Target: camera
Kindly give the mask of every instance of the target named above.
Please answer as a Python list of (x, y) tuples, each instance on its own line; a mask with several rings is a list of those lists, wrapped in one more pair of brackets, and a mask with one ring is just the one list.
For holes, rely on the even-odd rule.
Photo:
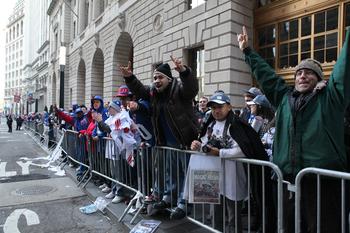
[(202, 146), (202, 150), (204, 153), (208, 153), (212, 150), (211, 149), (210, 147), (214, 147), (220, 149), (225, 148), (227, 146), (225, 142), (225, 141), (217, 139), (218, 138), (213, 138), (211, 139), (207, 142), (208, 143)]

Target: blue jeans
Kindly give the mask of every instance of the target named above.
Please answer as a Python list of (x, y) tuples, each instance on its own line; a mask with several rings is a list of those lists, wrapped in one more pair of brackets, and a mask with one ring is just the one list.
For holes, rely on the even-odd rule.
[(166, 150), (165, 156), (165, 189), (163, 197), (163, 201), (169, 203), (173, 203), (175, 198), (177, 198), (177, 204), (181, 209), (185, 209), (186, 200), (183, 198), (184, 194), (184, 181), (186, 176), (189, 159), (190, 158), (189, 154), (184, 154), (176, 151), (170, 150)]

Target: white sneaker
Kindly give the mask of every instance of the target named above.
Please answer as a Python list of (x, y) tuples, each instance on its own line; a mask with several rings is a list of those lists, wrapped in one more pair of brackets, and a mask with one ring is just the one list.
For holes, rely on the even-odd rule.
[(125, 198), (117, 195), (113, 198), (112, 203), (116, 204), (122, 202), (124, 199)]
[(109, 193), (111, 190), (111, 188), (110, 188), (106, 186), (106, 187), (101, 190), (103, 193)]
[(114, 192), (113, 191), (111, 192), (104, 197), (108, 199), (113, 199), (115, 196)]
[(105, 183), (101, 185), (97, 188), (101, 189), (104, 189), (107, 185)]

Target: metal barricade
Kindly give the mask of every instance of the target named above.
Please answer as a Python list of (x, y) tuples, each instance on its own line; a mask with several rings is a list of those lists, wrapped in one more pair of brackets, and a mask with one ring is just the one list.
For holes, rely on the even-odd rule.
[[(112, 188), (116, 194), (131, 199), (128, 206), (127, 206), (119, 220), (121, 222), (128, 212), (135, 203), (143, 198), (142, 193), (138, 190), (141, 190), (140, 175), (137, 159), (133, 167), (129, 165), (126, 158), (126, 154), (119, 150), (112, 138), (100, 138), (96, 140), (88, 137), (88, 158), (90, 166), (90, 172), (112, 182)], [(129, 222), (133, 223), (140, 212), (141, 208)], [(136, 158), (138, 157), (135, 153)]]
[[(232, 232), (226, 229), (227, 203), (226, 198), (221, 198), (222, 204), (217, 212), (218, 205), (210, 204), (188, 204), (188, 197), (184, 197), (184, 185), (189, 174), (188, 167), (192, 154), (208, 156), (197, 152), (180, 150), (168, 147), (151, 147), (143, 145), (135, 150), (135, 165), (131, 167), (125, 154), (121, 153), (112, 138), (101, 138), (97, 141), (87, 137), (79, 137), (78, 131), (66, 130), (61, 131), (55, 128), (55, 137), (63, 133), (65, 135), (61, 147), (71, 161), (75, 162), (84, 167), (84, 175), (90, 175), (84, 186), (89, 182), (93, 174), (97, 175), (112, 182), (129, 193), (132, 199), (119, 220), (121, 222), (129, 210), (137, 201), (142, 201), (142, 206), (134, 216), (130, 222), (133, 223), (143, 207), (154, 204), (155, 202), (144, 201), (146, 196), (154, 196), (156, 201), (166, 199), (169, 204), (168, 210), (180, 205), (184, 205), (187, 219), (213, 232)], [(246, 213), (240, 213), (238, 206), (238, 201), (234, 201), (234, 221), (237, 227), (238, 221), (237, 216), (241, 216), (245, 220), (243, 227), (247, 232), (253, 232), (258, 229), (252, 229), (253, 222), (258, 222), (262, 232), (270, 232), (271, 214), (268, 210), (270, 208), (268, 200), (272, 194), (269, 184), (272, 175), (275, 189), (275, 216), (276, 222), (272, 222), (272, 228), (281, 233), (285, 231), (283, 219), (284, 210), (283, 201), (283, 183), (286, 183), (279, 168), (271, 162), (242, 158), (221, 159), (222, 166), (233, 161), (237, 164), (243, 164), (247, 180), (247, 186)], [(350, 180), (350, 173), (340, 172), (314, 168), (306, 168), (297, 174), (294, 186), (289, 184), (290, 190), (295, 191), (295, 232), (301, 232), (301, 214), (302, 182), (306, 177), (312, 174), (316, 176), (317, 210), (316, 214), (317, 232), (322, 232), (321, 209), (321, 192), (322, 176), (339, 180), (341, 205), (341, 232), (345, 233), (348, 228), (348, 221), (349, 209), (347, 201), (349, 193), (345, 183)], [(33, 132), (36, 137), (41, 137), (41, 126), (34, 122), (25, 122), (26, 128)], [(257, 190), (255, 185), (258, 185), (260, 198), (257, 200), (251, 199), (253, 193)], [(225, 176), (225, 169), (222, 169), (223, 176), (223, 183), (230, 182), (231, 177)], [(217, 226), (216, 215), (221, 216), (221, 223)], [(259, 202), (258, 208), (252, 202)], [(224, 188), (222, 196), (226, 196)], [(239, 232), (235, 226), (234, 232)]]
[[(121, 222), (129, 210), (137, 201), (141, 201), (142, 205), (134, 216), (130, 222), (133, 223), (143, 207), (154, 204), (151, 202), (144, 202), (145, 196), (150, 196), (151, 194), (160, 200), (167, 199), (169, 204), (168, 209), (172, 209), (177, 206), (181, 205), (185, 207), (187, 219), (213, 232), (228, 232), (226, 229), (226, 198), (222, 199), (223, 203), (219, 212), (214, 210), (218, 210), (218, 206), (213, 204), (190, 204), (185, 200), (184, 191), (184, 186), (188, 172), (188, 165), (192, 154), (200, 154), (196, 152), (180, 150), (168, 147), (155, 147), (151, 148), (144, 145), (135, 150), (135, 165), (131, 167), (125, 154), (121, 153), (115, 143), (111, 138), (101, 138), (96, 141), (88, 137), (80, 137), (78, 132), (70, 130), (63, 130), (65, 136), (61, 146), (68, 159), (80, 165), (84, 174), (78, 185), (84, 182), (85, 176), (89, 176), (85, 182), (83, 187), (89, 182), (93, 174), (97, 175), (112, 182), (119, 189), (123, 189), (132, 199), (119, 220)], [(266, 187), (267, 180), (274, 173), (277, 192), (277, 221), (275, 226), (278, 232), (283, 232), (282, 179), (282, 174), (277, 166), (269, 162), (249, 159), (240, 158), (238, 159), (229, 159), (237, 163), (244, 164), (247, 178), (247, 189), (249, 194), (256, 190), (251, 181), (254, 175), (255, 182), (260, 188), (260, 209), (256, 211), (251, 199), (251, 195), (247, 195), (247, 214), (241, 214), (237, 208), (237, 202), (235, 202), (235, 223), (237, 224), (237, 216), (243, 216), (246, 221), (245, 229), (249, 232), (253, 232), (252, 226), (254, 222), (258, 221), (261, 227), (261, 232), (269, 232), (266, 227), (270, 222), (270, 217), (267, 212), (267, 199), (271, 193), (266, 191), (272, 187)], [(222, 223), (216, 225), (217, 216), (221, 216)], [(231, 162), (222, 158), (221, 163)], [(225, 176), (225, 168), (222, 175), (225, 179), (230, 178)], [(223, 191), (222, 196), (226, 196), (225, 191)], [(29, 128), (34, 124), (28, 124)], [(35, 130), (40, 131), (37, 126)], [(61, 132), (57, 130), (56, 135)]]
[(25, 126), (28, 130), (35, 131), (35, 126), (33, 121), (26, 121), (24, 122)]
[[(166, 147), (154, 147), (151, 155), (152, 174), (151, 176), (145, 171), (142, 175), (142, 183), (144, 195), (149, 195), (149, 190), (144, 182), (150, 178), (153, 180), (146, 183), (152, 183), (152, 194), (158, 201), (162, 199), (169, 204), (169, 210), (177, 206), (185, 210), (188, 219), (193, 222), (213, 232), (232, 232), (226, 229), (226, 223), (225, 219), (226, 215), (225, 198), (220, 198), (224, 201), (221, 207), (222, 214), (217, 211), (217, 205), (211, 204), (189, 204), (184, 199), (184, 186), (186, 175), (190, 176), (188, 169), (188, 164), (192, 153), (193, 154), (208, 156), (208, 155)], [(252, 226), (254, 222), (261, 227), (261, 232), (269, 232), (273, 229), (278, 232), (283, 232), (283, 208), (282, 204), (283, 192), (283, 177), (279, 168), (271, 162), (240, 158), (238, 159), (230, 159), (237, 163), (244, 164), (247, 180), (247, 189), (249, 194), (257, 191), (256, 185), (259, 185), (260, 207), (258, 210), (252, 205), (251, 195), (247, 195), (247, 212), (244, 217), (247, 223), (244, 228), (249, 232), (253, 232)], [(269, 205), (271, 205), (272, 185), (276, 186), (276, 195), (277, 201), (276, 206), (268, 206), (268, 200), (270, 200)], [(238, 216), (237, 207), (235, 207), (235, 222), (237, 227)], [(149, 166), (147, 163), (141, 162), (141, 170)], [(266, 179), (271, 179), (272, 173), (274, 176), (274, 181)], [(223, 169), (223, 176), (225, 179), (225, 169)], [(222, 223), (216, 221), (221, 217)], [(221, 163), (229, 162), (222, 159)], [(222, 196), (226, 196), (225, 191), (223, 191)], [(253, 178), (255, 181), (254, 186), (252, 183)], [(273, 226), (269, 225), (274, 222)], [(239, 232), (236, 227), (235, 231)], [(271, 207), (272, 211), (268, 211)], [(267, 183), (271, 184), (268, 187)]]
[[(79, 133), (75, 131), (69, 130), (65, 130), (65, 137), (62, 144), (62, 148), (63, 152), (67, 155), (68, 160), (64, 163), (63, 168), (68, 162), (75, 163), (79, 166), (79, 167), (77, 172), (78, 186), (83, 183), (85, 179), (89, 174), (90, 166), (88, 162), (88, 153), (87, 148), (88, 148), (85, 136), (79, 136)], [(87, 181), (87, 182), (91, 179), (91, 175)]]
[[(311, 208), (304, 211), (316, 217), (316, 227), (317, 233), (324, 232), (339, 232), (346, 233), (349, 229), (349, 184), (345, 184), (350, 180), (350, 173), (341, 172), (330, 170), (315, 168), (305, 168), (298, 173), (296, 177), (295, 184), (295, 232), (298, 233), (302, 232), (301, 221), (302, 223), (301, 202), (304, 194), (306, 197), (305, 193), (302, 193), (302, 187), (306, 188), (302, 183), (305, 179), (312, 178), (311, 184), (312, 186), (316, 185), (316, 213), (312, 212)], [(325, 181), (321, 179), (324, 178), (328, 179), (327, 186), (332, 196), (334, 195), (336, 200), (338, 194), (339, 196), (340, 205), (330, 200), (326, 200), (325, 202), (322, 202), (322, 183)], [(322, 228), (322, 224), (327, 223), (329, 219), (322, 221), (321, 214), (327, 214), (328, 217), (335, 217), (329, 215), (337, 215), (342, 216), (338, 219), (340, 223), (333, 223), (331, 231), (326, 230)], [(321, 205), (326, 202), (328, 203), (336, 210), (339, 206), (338, 213), (332, 212), (325, 210), (321, 211), (323, 206)], [(339, 231), (334, 227), (339, 227), (340, 225)], [(313, 194), (307, 193), (308, 196)], [(306, 184), (310, 186), (310, 183)], [(311, 177), (310, 176), (317, 176), (315, 177)], [(329, 185), (331, 182), (331, 186)], [(338, 192), (340, 189), (340, 193)]]

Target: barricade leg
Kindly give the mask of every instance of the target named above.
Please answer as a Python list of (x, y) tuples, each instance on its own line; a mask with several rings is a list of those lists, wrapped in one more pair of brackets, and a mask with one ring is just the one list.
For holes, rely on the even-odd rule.
[(164, 188), (165, 164), (165, 151), (161, 149), (157, 148), (154, 148), (152, 152), (152, 163), (154, 167), (153, 171), (152, 172), (152, 178), (153, 182), (152, 184), (153, 188), (153, 192), (152, 195), (156, 198), (154, 199), (160, 200), (162, 197), (164, 192)]

